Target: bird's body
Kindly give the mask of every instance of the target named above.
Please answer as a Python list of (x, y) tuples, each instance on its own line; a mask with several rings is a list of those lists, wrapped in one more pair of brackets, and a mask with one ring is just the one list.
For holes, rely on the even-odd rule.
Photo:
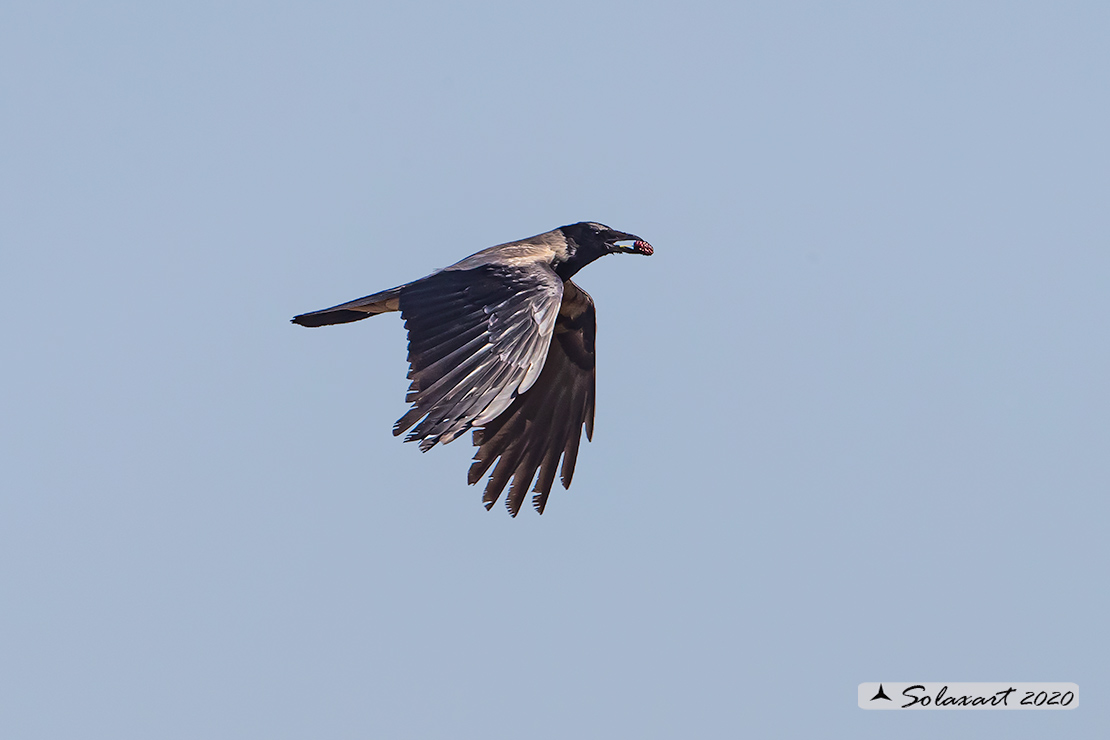
[[(483, 497), (489, 509), (512, 479), (506, 504), (514, 517), (538, 471), (532, 504), (542, 514), (561, 457), (563, 487), (570, 486), (583, 425), (589, 439), (593, 428), (595, 379), (594, 360), (595, 313), (592, 298), (570, 279), (581, 268), (605, 254), (621, 251), (650, 255), (654, 249), (638, 237), (595, 223), (584, 222), (486, 249), (422, 279), (334, 307), (297, 316), (292, 322), (311, 327), (350, 322), (380, 313), (400, 311), (408, 331), (411, 386), (406, 399), (414, 405), (394, 426), (395, 436), (412, 429), (405, 441), (419, 441), (422, 450), (451, 441), (473, 427), (477, 451), (467, 479), (473, 485), (493, 466)], [(620, 241), (635, 241), (634, 246), (617, 246)]]

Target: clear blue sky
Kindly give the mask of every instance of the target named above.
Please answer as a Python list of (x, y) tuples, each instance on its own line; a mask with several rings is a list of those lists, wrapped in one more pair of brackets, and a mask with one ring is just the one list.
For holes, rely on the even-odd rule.
[[(1110, 726), (1110, 601), (1107, 596), (1110, 465), (1110, 7), (1107, 3), (263, 3), (59, 3), (7, 0), (0, 8), (0, 299), (6, 319), (0, 382), (0, 736), (7, 738), (689, 738), (699, 737), (1097, 738)], [(390, 435), (407, 390), (404, 327), (395, 315), (314, 331), (288, 324), (289, 317), (411, 280), (485, 247), (581, 220), (599, 220), (652, 241), (654, 258), (607, 257), (579, 275), (598, 309), (598, 419), (593, 443), (583, 446), (572, 491), (555, 490), (544, 516), (485, 511), (464, 477), (472, 449), (465, 439), (423, 455)], [(856, 684), (874, 680), (1078, 682), (1082, 706), (1066, 713), (873, 713), (856, 708)]]

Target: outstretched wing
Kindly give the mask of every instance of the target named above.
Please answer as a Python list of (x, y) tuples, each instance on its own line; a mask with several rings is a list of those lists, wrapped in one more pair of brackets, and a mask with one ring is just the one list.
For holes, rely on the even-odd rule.
[(411, 385), (406, 400), (414, 404), (411, 410), (395, 423), (395, 436), (412, 428), (405, 441), (419, 440), (421, 449), (426, 451), (438, 443), (448, 443), (470, 428), (490, 422), (536, 382), (544, 366), (563, 293), (562, 282), (548, 265), (534, 262), (514, 265), (480, 264), (469, 269), (454, 266), (400, 288), (399, 305), (408, 332)]
[(505, 503), (515, 518), (538, 469), (539, 475), (534, 488), (533, 506), (542, 514), (554, 480), (560, 457), (562, 461), (561, 483), (568, 489), (573, 475), (583, 424), (588, 438), (592, 438), (595, 395), (595, 346), (596, 324), (594, 305), (590, 296), (571, 281), (566, 281), (553, 336), (542, 372), (530, 389), (518, 396), (506, 411), (473, 432), (473, 440), (478, 449), (468, 475), (468, 482), (474, 485), (497, 462), (485, 489), (483, 500), (488, 510), (497, 501), (511, 477), (512, 483)]

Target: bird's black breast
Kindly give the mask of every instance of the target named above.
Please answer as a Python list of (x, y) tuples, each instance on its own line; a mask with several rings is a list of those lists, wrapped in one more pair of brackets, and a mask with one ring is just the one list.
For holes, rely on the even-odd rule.
[(572, 281), (565, 282), (559, 314), (556, 323), (554, 337), (570, 360), (581, 369), (585, 371), (594, 370), (595, 364), (596, 315), (593, 302), (589, 295)]

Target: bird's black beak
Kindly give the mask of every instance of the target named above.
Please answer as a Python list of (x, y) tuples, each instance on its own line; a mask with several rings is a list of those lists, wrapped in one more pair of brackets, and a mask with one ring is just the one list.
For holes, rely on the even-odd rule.
[[(611, 251), (649, 255), (653, 254), (653, 247), (646, 241), (635, 235), (612, 230), (605, 234), (605, 240)], [(634, 243), (630, 246), (616, 244), (625, 241), (630, 241)]]

